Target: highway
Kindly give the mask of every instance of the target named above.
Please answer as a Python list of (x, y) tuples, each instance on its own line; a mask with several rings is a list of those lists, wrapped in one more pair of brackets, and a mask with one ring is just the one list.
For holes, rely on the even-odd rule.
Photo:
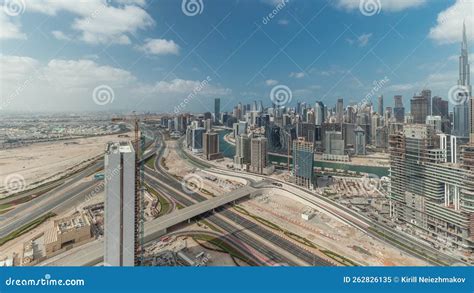
[[(273, 261), (277, 263), (287, 263), (290, 265), (295, 265), (293, 262), (283, 258), (273, 251), (266, 248), (260, 243), (255, 243), (255, 239), (248, 237), (244, 231), (249, 231), (263, 238), (275, 246), (283, 249), (306, 262), (307, 264), (315, 266), (331, 266), (333, 264), (320, 257), (277, 235), (232, 211), (226, 209), (219, 212), (219, 214), (236, 224), (242, 226), (244, 230), (233, 227), (218, 218), (217, 214), (213, 214), (206, 218), (214, 224), (222, 228), (227, 232), (246, 239), (242, 239), (245, 243), (256, 245), (255, 249), (260, 251), (265, 254), (273, 257)], [(164, 143), (159, 147), (157, 158), (155, 161), (155, 171), (150, 168), (146, 168), (147, 175), (146, 180), (155, 179), (153, 188), (164, 189), (169, 189), (168, 185), (173, 188), (169, 192), (179, 201), (186, 206), (194, 203), (181, 194), (181, 183), (174, 177), (161, 168), (160, 159), (166, 146)], [(193, 193), (190, 197), (197, 201), (206, 201), (205, 197), (197, 193)], [(251, 182), (250, 185), (255, 188), (260, 188), (261, 184), (243, 177), (241, 177)], [(153, 184), (152, 181), (148, 181), (147, 184)], [(166, 184), (159, 185), (159, 181)]]
[[(0, 219), (0, 237), (3, 237), (14, 231), (24, 225), (51, 211), (53, 212), (57, 209), (63, 209), (72, 205), (79, 200), (84, 200), (94, 189), (100, 182), (92, 180), (87, 182), (78, 183), (79, 181), (92, 174), (103, 167), (103, 161), (101, 160), (93, 165), (74, 175), (59, 186), (44, 194), (25, 203), (19, 205), (12, 210), (2, 215)], [(70, 187), (77, 183), (77, 186)]]
[[(191, 205), (179, 210), (160, 217), (159, 221), (150, 221), (147, 232), (150, 236), (154, 236), (155, 234), (166, 233), (167, 229), (210, 211), (250, 195), (250, 194), (256, 190), (249, 186), (245, 186), (245, 187), (235, 190), (224, 196), (219, 196)], [(160, 235), (153, 238), (158, 238)]]
[[(221, 169), (186, 154), (179, 145), (177, 152), (185, 159), (201, 168), (212, 173), (224, 172), (229, 175), (246, 179), (252, 188), (260, 188), (275, 181), (284, 185), (282, 189), (293, 193), (306, 201), (322, 208), (352, 225), (361, 229), (375, 237), (418, 257), (426, 258), (417, 251), (422, 251), (424, 255), (434, 256), (444, 263), (449, 264), (459, 263), (458, 259), (449, 256), (433, 248), (420, 243), (415, 240), (384, 225), (373, 221), (351, 210), (317, 194), (311, 193), (307, 190), (293, 184), (279, 180), (266, 178), (262, 181), (252, 180), (240, 172)], [(236, 241), (247, 244), (252, 251), (270, 258), (259, 263), (269, 265), (276, 263), (287, 263), (291, 265), (299, 265), (258, 240), (259, 237), (299, 258), (306, 263), (312, 265), (333, 265), (327, 261), (317, 256), (245, 218), (234, 212), (224, 208), (218, 208), (219, 213), (208, 213), (205, 219), (224, 231)], [(207, 200), (204, 196), (194, 193), (189, 195), (182, 192), (181, 182), (160, 167), (160, 159), (166, 146), (163, 141), (158, 140), (156, 144), (158, 148), (157, 152), (158, 158), (155, 162), (155, 170), (147, 167), (145, 171), (145, 182), (160, 193), (165, 194), (167, 198), (184, 206), (189, 206)], [(49, 211), (55, 208), (62, 209), (89, 192), (79, 192), (80, 186), (59, 196), (62, 199), (71, 199), (67, 202), (57, 200), (47, 204), (42, 201), (37, 203), (39, 207), (31, 214), (23, 215), (25, 219), (15, 218), (15, 214), (10, 218), (8, 212), (3, 216), (15, 222), (4, 225), (5, 220), (0, 220), (0, 236), (5, 235), (7, 231), (11, 231)], [(81, 259), (79, 263), (87, 265), (94, 264), (90, 260), (92, 256), (96, 257), (102, 253), (102, 246), (80, 254)], [(63, 189), (80, 179), (76, 178), (45, 194), (38, 199), (58, 189)], [(376, 229), (390, 238), (384, 237), (368, 229), (368, 227)], [(20, 212), (28, 208), (21, 205), (13, 211)], [(407, 249), (405, 245), (411, 246), (413, 250)], [(251, 174), (255, 177), (265, 177)], [(397, 241), (389, 240), (391, 238), (397, 239)], [(87, 184), (82, 187), (87, 188)]]
[[(451, 265), (461, 263), (461, 260), (446, 254), (413, 238), (382, 223), (376, 222), (333, 201), (315, 193), (310, 193), (310, 191), (291, 183), (276, 179), (255, 175), (255, 176), (264, 178), (268, 183), (277, 182), (283, 185), (282, 190), (289, 191), (295, 195), (327, 211), (346, 222), (364, 231), (374, 237), (392, 245), (404, 251), (409, 254), (423, 259), (435, 265)], [(182, 148), (182, 144), (179, 143), (178, 151), (181, 157), (200, 168), (206, 168), (207, 172), (216, 173), (234, 174), (235, 177), (246, 178), (238, 174), (243, 172), (232, 171), (215, 166), (187, 154)], [(251, 186), (255, 186), (255, 180)], [(290, 191), (292, 188), (297, 190)]]
[[(13, 209), (0, 216), (0, 238), (3, 237), (49, 212), (60, 212), (74, 206), (78, 203), (87, 199), (88, 196), (97, 194), (103, 191), (103, 187), (104, 181), (91, 180), (86, 182), (78, 183), (80, 181), (96, 172), (105, 166), (102, 158), (90, 166), (66, 178), (61, 179), (62, 183), (58, 186), (36, 198), (24, 203), (20, 204)], [(154, 142), (147, 142), (144, 148), (148, 149)], [(46, 188), (51, 185), (55, 186), (58, 184), (53, 182), (40, 189)], [(144, 155), (149, 156), (151, 152), (148, 152)], [(18, 198), (25, 196), (23, 193)], [(10, 197), (2, 200), (10, 200)]]
[[(228, 233), (224, 236), (224, 239), (232, 239), (232, 243), (236, 245), (258, 263), (262, 265), (276, 265), (280, 264), (297, 265), (304, 265), (304, 263), (291, 261), (290, 259), (279, 254), (270, 248), (258, 241), (245, 229), (237, 227), (228, 220), (224, 220), (219, 216), (212, 214), (205, 219)], [(190, 206), (207, 199), (195, 193), (189, 197), (180, 192), (182, 187), (178, 181), (168, 174), (163, 175), (147, 167), (145, 177), (145, 182), (154, 189), (165, 193), (183, 206)], [(63, 258), (59, 256), (55, 258), (57, 260), (51, 264), (62, 265), (94, 265), (101, 261), (103, 250), (102, 240), (97, 240), (85, 245), (83, 249), (78, 249), (76, 253), (66, 252)], [(253, 231), (261, 232), (267, 237), (273, 238), (277, 236), (266, 231), (262, 232), (262, 228), (247, 220), (231, 213), (226, 215), (237, 222), (248, 227)], [(171, 188), (154, 178), (156, 175), (166, 182), (171, 182), (173, 187)], [(149, 235), (151, 223), (145, 223), (145, 235)], [(164, 148), (160, 148), (160, 155)], [(314, 256), (310, 259), (314, 260)]]

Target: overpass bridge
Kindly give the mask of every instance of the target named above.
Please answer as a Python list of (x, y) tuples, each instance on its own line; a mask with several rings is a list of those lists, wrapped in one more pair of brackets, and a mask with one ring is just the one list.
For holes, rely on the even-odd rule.
[[(249, 186), (245, 186), (221, 196), (216, 197), (200, 202), (157, 218), (144, 224), (144, 244), (152, 241), (167, 233), (167, 230), (183, 222), (189, 221), (193, 218), (220, 207), (248, 196), (258, 189)], [(103, 259), (104, 248), (103, 247), (103, 238), (95, 241), (88, 243), (83, 246), (78, 247), (79, 251), (69, 251), (38, 264), (38, 266), (90, 266), (100, 263)]]
[(245, 187), (235, 190), (223, 196), (218, 196), (192, 205), (165, 215), (151, 221), (145, 223), (145, 235), (144, 241), (145, 243), (157, 238), (167, 233), (167, 229), (184, 222), (189, 221), (193, 218), (200, 215), (232, 202), (234, 202), (249, 195), (257, 190), (250, 186), (245, 186)]

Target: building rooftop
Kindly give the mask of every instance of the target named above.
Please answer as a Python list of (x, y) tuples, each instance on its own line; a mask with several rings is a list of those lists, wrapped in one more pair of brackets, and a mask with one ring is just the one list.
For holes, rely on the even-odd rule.
[(119, 142), (109, 142), (107, 145), (106, 152), (109, 153), (130, 153), (134, 151), (134, 149), (132, 143), (129, 141), (123, 141)]

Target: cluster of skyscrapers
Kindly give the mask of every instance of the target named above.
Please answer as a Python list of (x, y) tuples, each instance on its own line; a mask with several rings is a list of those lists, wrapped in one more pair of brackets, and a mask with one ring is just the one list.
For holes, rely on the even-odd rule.
[(448, 116), (448, 103), (439, 98), (431, 98), (431, 92), (423, 91), (421, 95), (413, 98), (412, 103), (412, 111), (413, 120), (411, 124), (404, 124), (403, 131), (390, 135), (391, 188), (390, 192), (391, 206), (391, 215), (394, 220), (409, 224), (416, 229), (417, 233), (426, 240), (432, 243), (443, 243), (450, 247), (471, 253), (474, 251), (474, 129), (472, 125), (473, 117), (472, 105), (473, 101), (470, 82), (466, 32), (463, 26), (463, 37), (459, 62), (459, 73), (458, 86), (462, 88), (457, 94), (462, 96), (450, 97), (454, 105), (451, 120)]
[[(231, 130), (235, 143), (234, 168), (260, 174), (271, 174), (275, 168), (282, 168), (282, 163), (269, 162), (269, 154), (282, 157), (288, 161), (284, 165), (290, 171), (292, 182), (310, 189), (316, 187), (314, 155), (320, 155), (322, 160), (345, 162), (356, 156), (364, 156), (369, 152), (388, 152), (390, 161), (390, 185), (388, 197), (390, 204), (390, 216), (395, 223), (411, 225), (420, 237), (433, 243), (440, 243), (472, 253), (474, 249), (474, 136), (472, 102), (466, 33), (464, 27), (459, 64), (459, 76), (458, 85), (468, 90), (461, 93), (466, 97), (456, 97), (453, 112), (449, 112), (449, 101), (437, 96), (433, 98), (430, 90), (424, 89), (410, 100), (411, 112), (406, 112), (401, 95), (393, 96), (393, 107), (384, 107), (384, 96), (379, 94), (374, 105), (370, 99), (361, 103), (344, 106), (344, 99), (339, 99), (332, 109), (319, 100), (313, 105), (298, 101), (296, 107), (275, 106), (265, 108), (261, 102), (246, 105), (239, 103), (229, 112), (221, 112), (219, 98), (214, 101), (214, 113), (208, 112), (200, 115), (182, 114), (172, 117), (161, 117), (161, 125), (177, 136), (186, 135), (186, 146), (196, 154), (202, 153), (205, 159), (210, 160), (222, 157), (219, 148), (219, 134), (212, 129), (214, 124)], [(106, 252), (104, 261), (116, 264), (129, 263), (128, 247), (133, 244), (115, 227), (111, 227), (106, 236), (106, 249), (113, 251), (113, 258)], [(106, 188), (107, 195), (106, 210), (114, 206), (121, 215), (106, 214), (106, 226), (112, 221), (123, 221), (124, 217), (130, 218), (128, 209), (123, 204), (128, 201), (122, 190), (130, 187), (129, 183)], [(114, 166), (127, 163), (123, 158), (133, 150), (126, 151), (124, 146), (111, 146), (106, 161), (106, 173)], [(115, 251), (120, 251), (120, 258), (116, 260)], [(119, 239), (121, 244), (114, 243)]]

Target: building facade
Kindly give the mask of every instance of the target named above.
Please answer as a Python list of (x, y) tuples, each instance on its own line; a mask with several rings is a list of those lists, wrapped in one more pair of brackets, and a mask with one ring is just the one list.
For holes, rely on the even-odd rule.
[(314, 165), (314, 153), (313, 149), (315, 145), (311, 142), (300, 140), (294, 140), (293, 143), (293, 176), (296, 184), (308, 188), (312, 188), (314, 183), (314, 171), (313, 173)]
[[(416, 229), (418, 235), (435, 245), (442, 243), (456, 249), (460, 248), (472, 253), (474, 248), (474, 196), (473, 171), (465, 166), (467, 162), (462, 164), (457, 163), (456, 146), (456, 137), (436, 134), (433, 128), (427, 125), (405, 125), (403, 132), (390, 136), (390, 171), (391, 181), (390, 192), (391, 216), (394, 220), (408, 224)], [(465, 161), (470, 156), (465, 157)]]
[(135, 150), (130, 142), (122, 142), (118, 143), (109, 143), (106, 150), (104, 165), (105, 171), (105, 189), (104, 220), (104, 266), (134, 266), (135, 262), (136, 245), (135, 236), (135, 207), (136, 203), (135, 198)]

